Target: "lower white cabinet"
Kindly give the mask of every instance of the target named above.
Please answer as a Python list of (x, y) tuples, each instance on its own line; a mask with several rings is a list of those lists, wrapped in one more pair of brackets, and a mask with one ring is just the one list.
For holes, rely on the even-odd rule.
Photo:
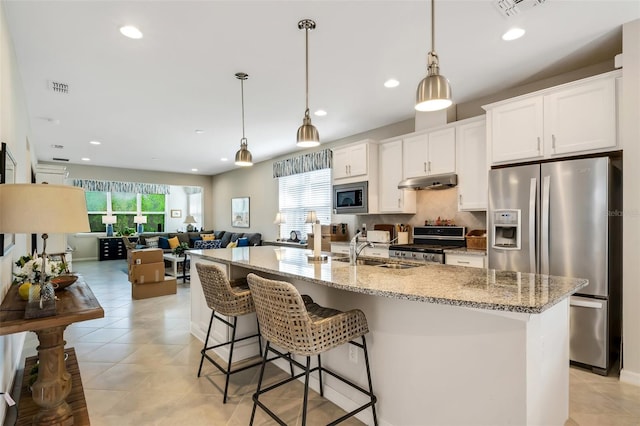
[(445, 255), (445, 264), (450, 265), (462, 266), (480, 268), (485, 268), (486, 256), (476, 255), (471, 255), (455, 253), (451, 254), (447, 253)]
[(389, 250), (387, 246), (379, 247), (374, 247), (376, 246), (372, 247), (365, 247), (362, 253), (364, 256), (373, 257), (385, 258), (389, 258)]
[(349, 243), (332, 243), (331, 246), (331, 251), (332, 253), (349, 254)]

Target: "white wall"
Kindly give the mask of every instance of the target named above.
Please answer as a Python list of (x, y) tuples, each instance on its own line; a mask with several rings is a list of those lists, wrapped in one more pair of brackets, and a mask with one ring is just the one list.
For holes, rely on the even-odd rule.
[[(14, 49), (7, 30), (4, 3), (0, 1), (0, 139), (7, 144), (17, 163), (17, 183), (30, 182), (30, 173), (32, 161), (27, 141), (29, 127), (28, 122), (22, 82), (18, 73)], [(16, 371), (19, 364), (24, 341), (25, 333), (0, 337), (0, 358), (2, 362), (0, 366), (0, 391), (11, 391)], [(12, 269), (14, 260), (28, 252), (26, 235), (20, 233), (16, 238), (16, 244), (10, 251), (0, 258), (0, 302), (4, 299), (12, 280)], [(2, 398), (0, 402), (0, 419), (5, 419), (7, 412), (7, 407)]]
[(623, 236), (623, 367), (620, 380), (640, 386), (640, 308), (640, 262), (640, 197), (638, 197), (638, 187), (640, 183), (640, 121), (640, 54), (640, 19), (623, 25), (623, 86), (620, 116), (621, 122), (621, 139), (624, 147), (623, 160)]

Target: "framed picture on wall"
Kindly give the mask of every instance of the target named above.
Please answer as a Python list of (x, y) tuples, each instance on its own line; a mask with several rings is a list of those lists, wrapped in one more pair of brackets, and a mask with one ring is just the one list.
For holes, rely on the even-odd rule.
[[(11, 184), (16, 182), (16, 162), (14, 157), (13, 157), (8, 149), (7, 144), (3, 142), (0, 146), (0, 184)], [(0, 234), (0, 256), (4, 256), (15, 243), (15, 234)]]
[(232, 227), (249, 228), (250, 224), (250, 197), (239, 197), (237, 198), (232, 198), (231, 203), (232, 223)]
[(179, 209), (172, 209), (171, 208), (170, 213), (171, 218), (180, 218), (182, 217), (181, 210)]

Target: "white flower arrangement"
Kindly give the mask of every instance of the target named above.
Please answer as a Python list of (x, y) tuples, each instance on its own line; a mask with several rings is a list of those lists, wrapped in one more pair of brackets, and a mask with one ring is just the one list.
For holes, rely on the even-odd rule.
[[(23, 256), (17, 261), (15, 263), (19, 270), (13, 273), (14, 277), (13, 284), (21, 284), (27, 282), (36, 283), (40, 282), (43, 258), (35, 254), (35, 256), (27, 255), (28, 256)], [(45, 268), (45, 282), (48, 282), (52, 278), (57, 276), (64, 272), (64, 266), (62, 262), (58, 261), (53, 261), (48, 259)]]

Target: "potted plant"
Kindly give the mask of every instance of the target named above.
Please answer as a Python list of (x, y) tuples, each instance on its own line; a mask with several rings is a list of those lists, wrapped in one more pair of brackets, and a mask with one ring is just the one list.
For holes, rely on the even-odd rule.
[(185, 242), (181, 242), (178, 246), (173, 249), (173, 254), (179, 257), (184, 255), (185, 251), (189, 249), (189, 247), (187, 243)]

